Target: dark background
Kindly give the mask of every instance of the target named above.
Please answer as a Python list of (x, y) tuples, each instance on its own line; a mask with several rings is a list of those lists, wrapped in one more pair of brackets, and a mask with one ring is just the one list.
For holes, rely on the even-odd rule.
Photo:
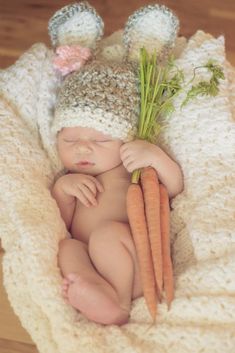
[[(49, 19), (56, 10), (75, 1), (56, 0), (58, 1), (38, 0), (0, 0), (0, 67), (3, 68), (12, 64), (22, 52), (26, 50), (35, 42), (44, 42), (50, 45), (47, 30), (47, 24)], [(235, 0), (162, 0), (157, 3), (164, 4), (174, 10), (180, 19), (181, 25), (180, 34), (188, 37), (195, 33), (198, 28), (217, 36), (221, 34), (225, 35), (226, 41), (226, 49), (228, 58), (235, 66)], [(142, 0), (90, 0), (89, 3), (96, 8), (97, 11), (103, 19), (105, 24), (105, 35), (111, 34), (114, 31), (123, 27), (128, 17), (137, 9), (142, 6), (157, 2)]]

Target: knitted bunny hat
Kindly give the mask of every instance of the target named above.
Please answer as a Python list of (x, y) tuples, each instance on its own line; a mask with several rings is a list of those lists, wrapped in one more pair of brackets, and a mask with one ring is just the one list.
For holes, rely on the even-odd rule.
[(55, 13), (49, 22), (49, 32), (53, 45), (56, 49), (57, 54), (62, 54), (61, 58), (57, 58), (57, 65), (62, 73), (67, 76), (62, 84), (55, 109), (55, 113), (52, 128), (54, 134), (58, 133), (63, 127), (73, 127), (78, 126), (91, 127), (106, 134), (110, 134), (114, 138), (118, 138), (126, 142), (132, 140), (137, 133), (140, 105), (140, 94), (138, 74), (138, 65), (140, 48), (145, 47), (150, 53), (157, 50), (158, 58), (163, 59), (173, 47), (178, 32), (179, 24), (178, 18), (165, 6), (155, 5), (148, 5), (134, 12), (129, 18), (124, 28), (123, 37), (124, 55), (122, 61), (111, 60), (97, 58), (98, 44), (103, 35), (104, 24), (101, 18), (94, 9), (86, 2), (79, 2), (66, 6)]

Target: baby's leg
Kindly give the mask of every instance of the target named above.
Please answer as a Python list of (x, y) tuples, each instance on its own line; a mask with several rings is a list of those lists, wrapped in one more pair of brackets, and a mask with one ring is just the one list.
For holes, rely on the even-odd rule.
[[(89, 252), (91, 260), (98, 271), (113, 287), (118, 295), (120, 306), (128, 312), (130, 311), (132, 295), (133, 294), (134, 284), (135, 272), (136, 264), (131, 247), (131, 241), (133, 246), (133, 244), (128, 224), (114, 221), (108, 221), (92, 233), (89, 240)], [(141, 288), (136, 290), (140, 292)]]
[(67, 298), (71, 305), (78, 309), (88, 318), (94, 321), (105, 324), (120, 324), (124, 323), (122, 310), (119, 305), (118, 297), (115, 291), (109, 283), (99, 274), (92, 264), (87, 251), (87, 245), (79, 240), (71, 239), (65, 239), (60, 243), (59, 252), (59, 265), (65, 279), (63, 288)]

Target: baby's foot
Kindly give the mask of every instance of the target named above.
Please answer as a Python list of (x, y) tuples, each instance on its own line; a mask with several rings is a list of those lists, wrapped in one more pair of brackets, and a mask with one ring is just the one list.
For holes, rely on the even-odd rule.
[(109, 284), (103, 280), (99, 281), (94, 279), (89, 279), (73, 273), (68, 275), (64, 282), (64, 289), (63, 289), (65, 298), (69, 301), (71, 305), (80, 311), (89, 319), (96, 322), (104, 324), (115, 324), (120, 325), (126, 323), (128, 320), (129, 314), (129, 310), (120, 307), (117, 295), (113, 288)]
[(69, 279), (65, 278), (63, 278), (62, 286), (61, 290), (63, 298), (68, 302), (69, 301), (68, 298), (68, 291), (70, 283)]

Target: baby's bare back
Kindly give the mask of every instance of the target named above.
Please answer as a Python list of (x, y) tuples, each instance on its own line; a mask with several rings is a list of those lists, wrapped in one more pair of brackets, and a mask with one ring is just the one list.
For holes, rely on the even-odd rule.
[(73, 237), (82, 241), (88, 243), (89, 237), (92, 231), (98, 227), (104, 221), (111, 220), (123, 222), (128, 224), (128, 220), (126, 208), (126, 195), (128, 187), (130, 184), (130, 178), (126, 177), (112, 178), (112, 179), (101, 176), (96, 177), (102, 184), (104, 188), (104, 192), (101, 193), (97, 192), (97, 196), (98, 206), (93, 206), (87, 207), (82, 204), (79, 200), (77, 200), (74, 214), (71, 227), (71, 233)]

